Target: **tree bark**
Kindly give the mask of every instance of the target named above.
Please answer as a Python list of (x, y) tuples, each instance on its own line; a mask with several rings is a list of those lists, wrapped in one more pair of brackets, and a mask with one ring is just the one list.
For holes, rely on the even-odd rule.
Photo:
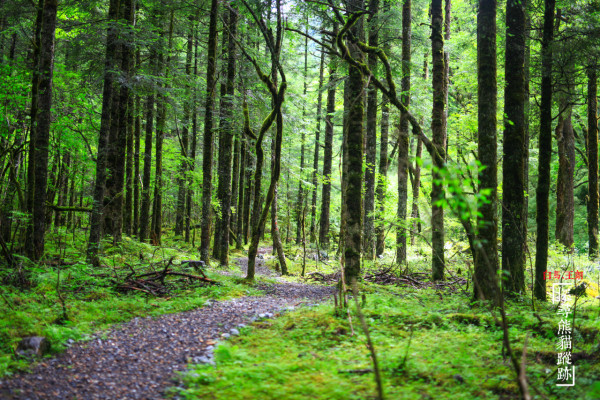
[(559, 102), (560, 109), (566, 109), (566, 111), (560, 115), (556, 131), (559, 165), (557, 180), (556, 230), (555, 235), (557, 240), (569, 250), (574, 244), (574, 186), (575, 152), (574, 133), (572, 123), (572, 106), (566, 103)]
[(525, 132), (524, 110), (525, 106), (524, 65), (525, 61), (525, 28), (526, 0), (508, 0), (506, 7), (506, 60), (511, 60), (505, 64), (505, 77), (506, 81), (504, 110), (505, 114), (503, 149), (503, 181), (502, 222), (502, 268), (506, 275), (506, 279), (502, 286), (505, 292), (521, 293), (525, 292), (524, 271), (524, 254), (526, 243), (526, 236), (523, 230), (524, 193), (525, 189), (524, 180), (525, 159), (524, 154)]
[[(109, 137), (109, 151), (107, 161), (107, 167), (109, 174), (106, 184), (105, 209), (105, 221), (106, 233), (110, 233), (115, 244), (121, 241), (123, 222), (123, 201), (125, 174), (125, 164), (128, 132), (130, 127), (128, 123), (130, 111), (128, 109), (130, 92), (128, 83), (133, 52), (129, 44), (123, 43), (120, 47), (122, 83), (118, 86), (120, 89), (119, 98), (113, 99), (111, 122)], [(121, 0), (121, 17), (126, 21), (127, 29), (132, 29), (133, 25), (134, 11), (133, 0)]]
[[(401, 112), (401, 117), (399, 126), (398, 149), (398, 208), (397, 212), (398, 222), (398, 227), (396, 237), (396, 256), (398, 264), (402, 265), (406, 264), (407, 248), (406, 215), (407, 215), (408, 181), (409, 145), (409, 122), (405, 112)], [(410, 80), (411, 54), (411, 38), (412, 34), (411, 29), (411, 0), (405, 0), (402, 9), (402, 80), (401, 84), (402, 91), (401, 100), (404, 106), (408, 109), (410, 102), (410, 92), (411, 84)]]
[[(191, 122), (191, 111), (192, 95), (190, 86), (187, 84), (185, 90), (186, 94), (186, 98), (184, 102), (184, 117), (180, 144), (181, 150), (180, 154), (181, 158), (179, 170), (179, 175), (177, 180), (178, 186), (178, 193), (176, 209), (175, 235), (183, 235), (185, 226), (185, 212), (187, 201), (186, 202), (188, 191), (187, 185), (189, 180), (187, 175), (190, 166), (189, 149), (189, 134)], [(193, 39), (194, 21), (192, 16), (189, 20), (191, 24), (187, 39), (187, 48), (185, 68), (186, 77), (191, 81), (192, 67), (192, 58), (194, 50), (193, 43)]]
[(310, 241), (314, 243), (316, 240), (316, 223), (317, 215), (316, 217), (317, 197), (317, 177), (319, 162), (320, 149), (321, 145), (320, 140), (322, 113), (322, 105), (324, 74), (325, 53), (325, 49), (321, 47), (321, 52), (319, 72), (318, 97), (317, 102), (317, 113), (315, 135), (315, 144), (313, 158), (312, 187), (311, 210), (310, 237)]
[(209, 260), (210, 238), (210, 224), (212, 189), (212, 169), (213, 147), (213, 117), (216, 86), (216, 54), (217, 40), (218, 0), (211, 0), (209, 31), (207, 54), (207, 71), (206, 78), (207, 84), (206, 88), (205, 113), (203, 147), (203, 173), (202, 196), (201, 247), (200, 248), (201, 260), (208, 264)]
[[(366, 138), (365, 159), (366, 163), (364, 177), (365, 184), (364, 205), (363, 240), (363, 252), (365, 259), (372, 260), (375, 254), (375, 232), (374, 221), (375, 199), (375, 176), (377, 145), (377, 124), (378, 92), (376, 87), (371, 83), (367, 89), (366, 130)], [(369, 3), (369, 31), (368, 38), (370, 46), (378, 47), (379, 43), (379, 0), (371, 0)], [(375, 74), (377, 69), (377, 55), (373, 53), (369, 53), (367, 57), (367, 62), (370, 70)]]
[[(37, 128), (38, 94), (39, 92), (39, 63), (41, 44), (41, 33), (42, 25), (44, 0), (38, 0), (35, 25), (34, 45), (32, 59), (32, 81), (30, 118), (31, 124), (30, 128), (28, 152), (27, 181), (26, 211), (32, 215), (33, 213), (33, 208), (35, 185), (35, 135)], [(25, 247), (28, 249), (33, 249), (33, 220), (27, 226)]]
[(589, 249), (589, 259), (596, 259), (598, 255), (599, 246), (598, 241), (599, 195), (598, 178), (598, 130), (597, 97), (598, 92), (597, 87), (597, 74), (594, 64), (587, 67), (588, 89), (587, 97), (588, 107), (588, 136), (587, 145), (588, 167), (588, 196), (587, 213), (588, 227)]
[[(346, 133), (347, 159), (347, 185), (344, 198), (345, 208), (344, 208), (346, 224), (344, 234), (344, 266), (345, 282), (351, 282), (359, 277), (361, 267), (362, 227), (362, 217), (363, 213), (362, 194), (363, 173), (362, 169), (363, 151), (363, 127), (364, 101), (363, 97), (364, 81), (363, 76), (359, 68), (351, 64), (349, 68), (348, 86), (350, 105), (349, 103), (348, 125)], [(349, 0), (348, 5), (349, 13), (356, 13), (364, 9), (364, 2), (360, 0)], [(363, 55), (357, 45), (349, 41), (348, 46), (351, 58), (362, 61)], [(363, 24), (361, 16), (353, 26), (349, 29), (351, 34), (358, 38), (362, 38)]]
[(478, 204), (479, 215), (477, 219), (478, 232), (474, 264), (473, 287), (473, 295), (474, 299), (491, 301), (495, 304), (499, 304), (500, 294), (497, 279), (498, 262), (497, 231), (497, 138), (496, 130), (497, 92), (496, 33), (496, 0), (480, 0), (477, 21), (478, 89), (478, 158), (484, 168), (479, 174), (478, 192), (485, 200)]
[[(444, 52), (442, 0), (433, 0), (431, 5), (432, 23), (432, 57), (433, 69), (432, 73), (433, 83), (433, 105), (431, 126), (432, 130), (432, 141), (440, 153), (445, 152), (446, 144), (445, 125), (445, 121), (444, 72)], [(432, 280), (443, 280), (445, 267), (444, 248), (444, 218), (443, 207), (438, 203), (444, 200), (443, 185), (439, 182), (442, 178), (439, 171), (444, 167), (443, 161), (438, 156), (434, 160), (434, 170), (432, 174), (433, 181), (431, 194), (432, 204), (432, 213), (431, 217), (432, 233)]]
[(233, 131), (232, 133), (234, 83), (235, 75), (235, 55), (236, 51), (234, 38), (236, 34), (237, 20), (237, 12), (233, 9), (229, 9), (228, 14), (228, 27), (227, 31), (228, 39), (227, 75), (225, 91), (225, 96), (221, 104), (223, 108), (221, 114), (221, 138), (219, 151), (221, 158), (219, 161), (219, 176), (217, 192), (221, 208), (219, 243), (214, 246), (219, 248), (217, 252), (220, 264), (223, 265), (228, 265), (229, 241), (229, 237), (231, 214), (232, 191), (231, 187), (232, 175), (232, 151)]
[[(148, 96), (146, 102), (146, 117), (144, 155), (143, 176), (141, 195), (141, 207), (139, 219), (139, 240), (142, 242), (146, 241), (148, 237), (149, 222), (150, 216), (151, 194), (150, 188), (151, 180), (152, 152), (152, 142), (155, 105), (155, 93), (153, 89)], [(156, 70), (157, 66), (157, 55), (156, 48), (152, 47), (150, 50), (149, 62), (150, 70)]]
[(549, 231), (549, 202), (550, 180), (550, 170), (552, 150), (552, 65), (553, 62), (552, 46), (554, 27), (555, 0), (545, 0), (544, 19), (542, 45), (542, 70), (540, 116), (539, 151), (538, 174), (538, 182), (536, 190), (536, 205), (537, 209), (536, 218), (537, 231), (536, 240), (535, 279), (534, 291), (537, 298), (542, 301), (546, 301), (546, 283), (544, 276), (547, 266)]
[(44, 4), (42, 22), (39, 73), (39, 109), (37, 115), (37, 128), (35, 136), (35, 186), (33, 208), (33, 247), (32, 258), (35, 262), (40, 259), (44, 253), (44, 247), (46, 223), (46, 196), (48, 168), (48, 160), (52, 105), (53, 81), (54, 53), (57, 6), (57, 0), (46, 0)]
[(111, 23), (108, 28), (107, 35), (102, 106), (100, 130), (98, 140), (98, 148), (96, 164), (96, 175), (93, 199), (93, 208), (90, 219), (90, 234), (87, 249), (87, 260), (95, 266), (99, 266), (99, 260), (98, 255), (103, 228), (102, 225), (103, 219), (106, 176), (108, 149), (109, 142), (108, 141), (111, 122), (111, 108), (114, 89), (117, 42), (117, 27), (115, 26), (119, 13), (119, 0), (110, 0), (108, 15), (108, 19)]
[[(334, 84), (336, 79), (337, 63), (336, 56), (332, 54), (329, 63), (329, 79), (327, 97), (325, 123), (325, 131), (323, 165), (323, 170), (322, 174), (323, 180), (321, 202), (319, 237), (320, 246), (325, 249), (329, 248), (330, 209), (331, 189), (332, 158), (333, 148), (333, 135), (334, 131), (333, 116), (335, 109), (336, 85)], [(337, 35), (337, 26), (334, 26), (334, 31)], [(335, 42), (331, 44), (335, 47)]]

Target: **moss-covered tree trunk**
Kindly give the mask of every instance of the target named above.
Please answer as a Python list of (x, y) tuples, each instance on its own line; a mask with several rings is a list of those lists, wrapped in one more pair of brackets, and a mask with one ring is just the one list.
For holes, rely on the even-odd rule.
[[(364, 206), (363, 239), (363, 252), (365, 259), (372, 260), (375, 254), (375, 228), (374, 223), (376, 166), (377, 144), (377, 125), (378, 93), (377, 89), (374, 84), (369, 84), (367, 91), (366, 126), (365, 134), (366, 138), (365, 157), (366, 162), (364, 179), (365, 183)], [(378, 47), (379, 43), (379, 0), (370, 0), (369, 7), (368, 42), (370, 46)], [(374, 53), (369, 53), (367, 57), (367, 62), (370, 70), (376, 74), (377, 68), (377, 55)]]
[[(363, 172), (362, 168), (363, 158), (363, 128), (364, 106), (363, 91), (365, 83), (360, 69), (351, 64), (349, 65), (348, 92), (350, 102), (349, 107), (346, 135), (347, 161), (347, 185), (345, 189), (344, 208), (346, 224), (344, 234), (344, 270), (346, 282), (351, 282), (359, 276), (361, 268), (362, 222), (363, 215), (362, 190)], [(363, 17), (361, 17), (348, 29), (355, 38), (361, 38), (363, 34)], [(351, 57), (362, 62), (363, 56), (358, 46), (349, 40), (347, 44)], [(364, 2), (360, 0), (350, 0), (348, 4), (349, 13), (356, 13), (364, 10)], [(341, 47), (339, 41), (337, 45)]]
[(519, 293), (525, 291), (524, 272), (524, 254), (526, 243), (526, 237), (523, 227), (524, 196), (525, 188), (524, 179), (525, 159), (524, 155), (525, 137), (525, 53), (525, 28), (526, 0), (508, 0), (506, 7), (506, 60), (511, 60), (505, 64), (505, 87), (503, 157), (503, 189), (502, 212), (502, 267), (506, 278), (502, 285), (505, 292)]
[(555, 236), (558, 241), (567, 248), (571, 248), (574, 243), (574, 189), (575, 155), (575, 142), (574, 132), (572, 124), (572, 106), (566, 102), (559, 101), (559, 106), (567, 111), (560, 114), (556, 130), (559, 166), (557, 178), (557, 186), (556, 225)]
[(499, 305), (499, 289), (497, 281), (498, 259), (497, 236), (497, 143), (496, 124), (497, 93), (496, 34), (496, 0), (482, 0), (479, 4), (477, 20), (478, 92), (478, 158), (484, 168), (479, 174), (478, 192), (485, 196), (485, 201), (479, 204), (477, 245), (473, 279), (474, 299), (489, 300)]

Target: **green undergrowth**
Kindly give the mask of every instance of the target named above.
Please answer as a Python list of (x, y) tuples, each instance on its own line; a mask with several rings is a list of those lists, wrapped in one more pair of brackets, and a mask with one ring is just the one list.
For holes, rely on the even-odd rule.
[[(192, 282), (182, 277), (167, 277), (165, 281), (170, 290), (166, 295), (159, 297), (133, 293), (124, 293), (115, 289), (115, 282), (121, 282), (134, 269), (141, 272), (160, 270), (172, 258), (173, 270), (193, 274), (198, 274), (193, 268), (178, 265), (183, 260), (195, 260), (199, 259), (197, 251), (190, 245), (167, 238), (162, 247), (155, 247), (124, 237), (122, 243), (114, 247), (106, 243), (101, 261), (102, 267), (96, 269), (85, 262), (85, 241), (79, 237), (66, 241), (64, 234), (60, 242), (53, 233), (48, 239), (50, 251), (45, 258), (49, 262), (36, 265), (29, 263), (26, 258), (19, 261), (29, 280), (29, 287), (23, 288), (14, 285), (16, 274), (14, 270), (0, 269), (0, 333), (0, 377), (8, 376), (16, 371), (29, 369), (30, 361), (16, 357), (14, 351), (19, 340), (26, 336), (45, 336), (50, 340), (52, 347), (51, 355), (64, 350), (68, 341), (88, 339), (92, 333), (104, 330), (116, 323), (125, 322), (136, 317), (154, 316), (188, 310), (203, 306), (209, 298), (220, 300), (248, 295), (257, 295), (263, 292), (239, 278), (221, 275), (207, 270), (207, 276), (219, 282), (219, 285), (211, 285), (200, 282)], [(66, 309), (67, 319), (63, 319), (62, 297)], [(68, 265), (57, 266), (56, 259), (64, 260)], [(233, 264), (237, 256), (235, 252), (231, 259)]]
[[(486, 307), (469, 306), (467, 295), (431, 289), (394, 288), (369, 284), (361, 288), (366, 294), (366, 303), (363, 309), (377, 353), (383, 377), (384, 391), (387, 399), (519, 399), (519, 390), (509, 361), (502, 356), (502, 329)], [(349, 323), (346, 313), (334, 310), (330, 302), (313, 308), (301, 308), (274, 320), (260, 321), (243, 330), (242, 335), (219, 345), (215, 351), (216, 365), (195, 365), (182, 375), (182, 387), (172, 389), (172, 394), (185, 399), (364, 399), (375, 398), (376, 391), (369, 351), (351, 302), (353, 328)], [(535, 316), (528, 302), (514, 302), (508, 304), (509, 331), (512, 347), (519, 358), (527, 336), (526, 367), (532, 398), (588, 399), (600, 399), (600, 358), (598, 309), (587, 303), (578, 309), (573, 342), (573, 353), (585, 354), (585, 359), (576, 360), (576, 387), (556, 387), (556, 335), (559, 317), (550, 305), (539, 306)]]

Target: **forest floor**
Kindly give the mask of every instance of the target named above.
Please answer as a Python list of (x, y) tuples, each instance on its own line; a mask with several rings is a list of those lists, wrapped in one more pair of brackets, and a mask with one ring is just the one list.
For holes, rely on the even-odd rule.
[[(195, 257), (197, 249), (176, 239), (159, 248), (127, 239), (117, 247), (106, 246), (102, 269), (93, 270), (83, 261), (85, 243), (73, 234), (73, 243), (65, 248), (60, 236), (47, 264), (38, 267), (27, 290), (6, 283), (0, 288), (3, 302), (8, 306), (0, 314), (0, 399), (224, 399), (231, 400), (376, 399), (373, 365), (354, 301), (350, 295), (348, 309), (336, 308), (332, 300), (333, 285), (339, 278), (339, 265), (334, 257), (316, 260), (316, 249), (308, 249), (306, 256), (296, 245), (285, 248), (290, 276), (281, 277), (271, 248), (263, 246), (257, 258), (257, 283), (249, 284), (243, 279), (248, 265), (243, 251), (232, 251), (230, 268), (207, 268), (207, 276), (222, 284), (213, 285), (173, 276), (166, 281), (167, 293), (156, 297), (137, 291), (120, 292), (116, 287), (135, 272), (139, 276), (162, 271), (168, 263), (181, 273), (196, 274), (182, 262)], [(431, 282), (427, 252), (417, 247), (410, 252), (408, 266), (400, 270), (393, 260), (393, 251), (372, 262), (364, 262), (364, 279), (360, 284), (362, 310), (377, 354), (386, 399), (505, 399), (520, 399), (516, 376), (502, 344), (503, 336), (499, 313), (471, 300), (468, 256), (457, 250), (448, 258), (447, 281)], [(557, 387), (557, 345), (560, 316), (552, 303), (532, 302), (530, 295), (507, 299), (506, 308), (509, 335), (514, 355), (524, 358), (532, 399), (600, 400), (600, 310), (598, 266), (583, 256), (566, 256), (558, 251), (551, 255), (552, 270), (583, 270), (588, 294), (578, 300), (572, 327), (572, 360), (577, 370), (575, 387)], [(13, 355), (19, 338), (32, 335), (49, 337), (54, 352), (34, 364)], [(62, 297), (69, 319), (60, 322)], [(0, 274), (4, 281), (12, 276)], [(61, 266), (51, 260), (65, 261)]]
[[(267, 294), (260, 296), (246, 296), (223, 301), (209, 301), (201, 308), (186, 312), (164, 315), (157, 318), (136, 318), (108, 332), (97, 334), (89, 341), (75, 343), (56, 358), (44, 360), (36, 365), (31, 372), (0, 382), (0, 397), (10, 399), (162, 399), (164, 390), (174, 384), (174, 373), (185, 369), (187, 365), (202, 363), (213, 364), (213, 350), (219, 342), (231, 336), (239, 335), (239, 330), (254, 321), (273, 317), (281, 312), (306, 304), (312, 305), (330, 296), (334, 290), (330, 287), (288, 282), (258, 283), (258, 288)], [(256, 273), (260, 276), (273, 276), (274, 272), (263, 263), (261, 254), (269, 252), (271, 248), (262, 248), (259, 253)], [(224, 272), (240, 276), (247, 271), (247, 258), (237, 259), (240, 272)]]

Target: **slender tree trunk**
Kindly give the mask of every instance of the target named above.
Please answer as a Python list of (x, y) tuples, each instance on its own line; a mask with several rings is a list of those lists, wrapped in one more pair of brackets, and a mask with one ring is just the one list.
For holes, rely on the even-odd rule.
[(378, 210), (378, 222), (375, 227), (376, 239), (376, 256), (384, 254), (385, 244), (385, 227), (383, 224), (383, 217), (385, 213), (385, 199), (387, 191), (388, 150), (389, 134), (389, 101), (384, 94), (381, 109), (381, 125), (379, 170), (379, 176), (376, 189), (376, 199)]
[[(300, 244), (303, 238), (302, 231), (304, 227), (304, 222), (305, 218), (304, 213), (304, 190), (303, 183), (304, 177), (305, 153), (306, 129), (304, 125), (306, 117), (306, 100), (307, 90), (308, 60), (308, 37), (305, 37), (304, 56), (303, 85), (303, 97), (305, 100), (302, 106), (302, 121), (303, 125), (301, 129), (301, 139), (299, 183), (296, 210), (297, 223), (296, 226), (296, 244)], [(308, 33), (308, 15), (306, 18), (306, 33)]]
[(545, 0), (543, 35), (542, 42), (542, 70), (540, 116), (539, 151), (538, 174), (538, 184), (536, 190), (536, 205), (537, 209), (536, 218), (537, 231), (536, 240), (535, 275), (535, 296), (542, 301), (546, 301), (546, 283), (544, 276), (547, 266), (549, 231), (549, 202), (550, 180), (550, 170), (552, 150), (552, 65), (553, 61), (552, 47), (554, 24), (555, 0)]
[[(234, 141), (233, 160), (231, 194), (231, 207), (233, 211), (230, 216), (230, 228), (237, 238), (239, 233), (237, 229), (237, 222), (239, 211), (238, 207), (240, 188), (240, 173), (241, 153), (240, 155), (241, 148), (240, 137), (235, 134)], [(234, 245), (235, 239), (230, 234), (229, 242)]]
[[(364, 205), (363, 240), (363, 252), (365, 259), (372, 260), (375, 254), (375, 242), (374, 238), (375, 234), (374, 221), (375, 199), (375, 176), (377, 145), (377, 123), (378, 93), (377, 89), (373, 84), (369, 84), (367, 91), (366, 130), (365, 132), (366, 136), (365, 159), (366, 163), (364, 177), (365, 184)], [(369, 31), (368, 35), (369, 45), (377, 48), (379, 44), (379, 0), (371, 0), (369, 3)], [(375, 53), (369, 53), (367, 57), (367, 62), (370, 70), (376, 75), (378, 58)]]
[[(323, 172), (322, 174), (323, 180), (321, 202), (319, 241), (320, 246), (325, 249), (329, 248), (330, 209), (331, 193), (332, 153), (333, 155), (333, 139), (334, 127), (333, 116), (335, 109), (336, 85), (335, 85), (337, 66), (336, 56), (332, 55), (329, 64), (329, 81), (328, 85), (327, 98), (325, 122), (325, 133), (323, 163)], [(334, 26), (334, 32), (337, 33), (337, 26)]]
[[(406, 222), (408, 191), (409, 138), (409, 123), (406, 113), (401, 113), (398, 142), (398, 208), (397, 212), (398, 220), (398, 227), (396, 237), (396, 257), (398, 264), (403, 265), (406, 263), (407, 250), (407, 241)], [(411, 60), (411, 0), (405, 0), (402, 9), (402, 33), (403, 37), (402, 44), (402, 93), (401, 100), (404, 105), (408, 109), (410, 102), (410, 98), (411, 78), (410, 74)]]
[(109, 141), (108, 141), (111, 122), (111, 110), (114, 88), (116, 60), (117, 40), (117, 28), (115, 24), (119, 14), (119, 0), (110, 0), (108, 18), (111, 23), (108, 29), (107, 35), (102, 105), (102, 109), (100, 129), (98, 141), (98, 148), (96, 164), (96, 175), (93, 198), (93, 207), (90, 219), (90, 234), (87, 249), (87, 260), (95, 266), (99, 266), (99, 260), (98, 255), (103, 228), (102, 225), (103, 219), (107, 161)]
[[(162, 237), (162, 202), (163, 180), (162, 171), (163, 173), (163, 145), (165, 133), (165, 128), (167, 116), (167, 97), (159, 92), (157, 99), (156, 141), (155, 158), (155, 180), (153, 206), (153, 212), (151, 238), (153, 245), (160, 245)], [(171, 52), (173, 39), (174, 17), (174, 10), (171, 9), (168, 35), (167, 54), (166, 61), (164, 67), (164, 81), (167, 82), (170, 74)], [(164, 55), (162, 48), (158, 59), (158, 65), (162, 67)], [(167, 88), (166, 82), (164, 87)]]
[(252, 196), (255, 190), (253, 185), (252, 172), (256, 167), (256, 162), (254, 158), (250, 149), (249, 143), (246, 147), (246, 162), (247, 166), (245, 169), (245, 176), (244, 181), (246, 182), (245, 193), (243, 216), (243, 224), (242, 233), (243, 231), (244, 244), (248, 244), (249, 233), (250, 229), (250, 220), (251, 214)]
[[(32, 80), (30, 118), (31, 124), (30, 128), (28, 152), (27, 182), (26, 211), (32, 215), (33, 213), (33, 208), (35, 185), (35, 135), (37, 128), (38, 95), (39, 91), (39, 63), (41, 44), (41, 35), (44, 0), (38, 0), (36, 16), (33, 54), (32, 61)], [(25, 249), (33, 249), (33, 219), (27, 224)]]
[(597, 102), (598, 89), (597, 88), (597, 74), (594, 64), (587, 67), (588, 89), (587, 98), (588, 106), (588, 136), (587, 145), (588, 167), (588, 192), (587, 215), (588, 224), (589, 254), (590, 259), (597, 259), (599, 247), (598, 240), (599, 198), (598, 175), (598, 125)]
[[(432, 57), (433, 69), (432, 73), (433, 85), (432, 136), (432, 143), (439, 149), (444, 150), (446, 146), (446, 140), (444, 128), (445, 110), (444, 83), (444, 52), (442, 0), (433, 0), (431, 8), (432, 18)], [(444, 198), (443, 186), (439, 183), (441, 176), (438, 170), (444, 167), (443, 162), (436, 156), (434, 162), (434, 170), (432, 174), (433, 181), (431, 194), (432, 204), (432, 214), (431, 218), (432, 232), (432, 280), (443, 280), (445, 267), (444, 248), (444, 230), (443, 207), (437, 203)]]
[(319, 72), (318, 98), (317, 101), (317, 117), (315, 133), (315, 144), (313, 160), (312, 185), (311, 211), (310, 236), (310, 242), (316, 242), (316, 227), (317, 187), (317, 176), (321, 143), (320, 142), (321, 125), (322, 115), (322, 105), (324, 73), (325, 49), (321, 48), (321, 52)]
[(241, 250), (243, 247), (243, 234), (244, 210), (245, 198), (249, 195), (245, 190), (247, 184), (245, 180), (246, 175), (247, 161), (246, 154), (247, 156), (246, 143), (245, 138), (241, 137), (239, 138), (240, 146), (240, 158), (238, 171), (239, 177), (238, 188), (238, 199), (236, 213), (236, 249)]
[(235, 56), (236, 50), (234, 38), (236, 36), (237, 18), (237, 12), (230, 8), (228, 15), (228, 47), (226, 91), (225, 97), (221, 104), (223, 108), (221, 115), (221, 137), (219, 153), (222, 157), (219, 161), (218, 197), (221, 205), (221, 210), (219, 243), (214, 246), (218, 248), (219, 261), (221, 265), (228, 265), (230, 219), (231, 217), (232, 191), (231, 187), (232, 183), (232, 148), (233, 134), (232, 130), (233, 120), (233, 99), (235, 87)]
[[(189, 171), (187, 188), (188, 192), (186, 198), (185, 238), (186, 243), (190, 241), (190, 229), (192, 217), (193, 197), (194, 192), (192, 188), (193, 178), (196, 163), (197, 135), (198, 131), (197, 120), (197, 102), (198, 98), (195, 84), (192, 90), (192, 102), (191, 107), (192, 129), (190, 155), (189, 162)], [(197, 26), (198, 14), (193, 22), (194, 26), (194, 77), (198, 77), (198, 49)]]
[[(186, 99), (184, 103), (184, 118), (181, 139), (181, 161), (179, 170), (178, 185), (178, 192), (176, 214), (175, 235), (183, 235), (185, 226), (185, 216), (186, 200), (188, 192), (187, 185), (188, 181), (187, 172), (190, 166), (189, 151), (189, 134), (191, 122), (191, 110), (192, 96), (189, 84), (186, 88)], [(185, 69), (186, 75), (190, 80), (192, 72), (192, 58), (194, 50), (193, 43), (193, 16), (190, 20), (191, 26), (188, 33), (187, 44), (187, 51)]]
[[(132, 234), (137, 236), (139, 239), (140, 213), (140, 182), (141, 178), (140, 171), (140, 153), (141, 131), (141, 117), (142, 109), (140, 96), (135, 95), (135, 102), (134, 133), (134, 156), (133, 160), (134, 170), (132, 178), (133, 184), (133, 211)], [(136, 54), (136, 65), (141, 66), (139, 49)]]
[(480, 0), (477, 21), (478, 77), (478, 158), (484, 168), (479, 174), (478, 192), (485, 197), (485, 201), (480, 203), (478, 209), (479, 214), (477, 222), (478, 229), (476, 257), (474, 261), (473, 289), (474, 299), (489, 300), (499, 305), (500, 295), (497, 279), (498, 262), (497, 231), (497, 144), (496, 124), (497, 93), (496, 36), (496, 0)]
[(200, 251), (202, 261), (208, 264), (209, 260), (210, 238), (210, 223), (212, 191), (212, 169), (213, 147), (213, 118), (216, 83), (216, 54), (217, 40), (218, 0), (211, 0), (209, 31), (207, 54), (207, 72), (206, 77), (207, 83), (206, 90), (205, 113), (203, 147), (203, 170), (202, 203), (201, 242)]

